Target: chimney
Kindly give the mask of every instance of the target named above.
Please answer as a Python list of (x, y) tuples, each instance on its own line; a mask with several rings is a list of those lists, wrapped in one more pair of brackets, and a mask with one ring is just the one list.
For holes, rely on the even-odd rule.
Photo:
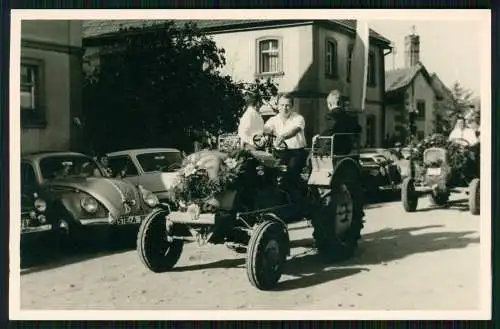
[(412, 26), (412, 31), (410, 35), (405, 36), (405, 68), (408, 68), (417, 65), (420, 59), (419, 57), (420, 53), (419, 51), (420, 41), (419, 37), (416, 33), (415, 30), (415, 26)]

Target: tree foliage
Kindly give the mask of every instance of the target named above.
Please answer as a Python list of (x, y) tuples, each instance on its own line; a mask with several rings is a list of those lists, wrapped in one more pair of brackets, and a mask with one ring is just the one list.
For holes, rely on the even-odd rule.
[[(435, 113), (435, 122), (434, 122), (437, 133), (442, 133), (447, 134), (452, 130), (457, 118), (460, 117), (466, 117), (471, 113), (473, 106), (473, 93), (469, 90), (463, 87), (459, 82), (455, 82), (445, 97), (441, 100), (436, 102), (434, 111)], [(479, 120), (479, 116), (478, 116), (473, 120)]]
[(246, 89), (253, 89), (267, 99), (277, 93), (277, 87), (270, 81), (254, 81), (248, 84), (236, 82), (229, 76), (222, 74), (221, 70), (225, 64), (224, 49), (218, 48), (214, 40), (205, 35), (192, 22), (180, 27), (173, 22), (168, 22), (164, 26), (154, 29), (143, 27), (123, 30), (99, 49), (99, 65), (94, 66), (86, 72), (84, 88), (85, 129), (93, 147), (98, 153), (121, 148), (165, 146), (189, 149), (193, 139), (206, 132), (213, 135), (234, 130), (244, 106), (242, 91)]

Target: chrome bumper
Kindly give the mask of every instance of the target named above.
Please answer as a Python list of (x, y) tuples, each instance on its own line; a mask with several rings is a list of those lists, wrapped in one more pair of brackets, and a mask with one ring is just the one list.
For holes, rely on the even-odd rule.
[(137, 225), (141, 223), (147, 215), (132, 215), (130, 216), (124, 216), (117, 219), (113, 218), (114, 217), (109, 216), (105, 218), (81, 219), (79, 220), (80, 224), (84, 226), (105, 225), (119, 226), (132, 225)]
[(29, 227), (21, 228), (21, 234), (28, 234), (35, 233), (46, 232), (52, 230), (52, 225), (50, 224), (44, 224), (46, 225), (42, 225), (34, 227)]

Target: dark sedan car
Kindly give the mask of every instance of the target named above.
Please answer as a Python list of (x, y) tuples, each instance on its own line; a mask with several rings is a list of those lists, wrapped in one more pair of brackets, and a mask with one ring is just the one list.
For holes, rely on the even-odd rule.
[(361, 150), (359, 159), (363, 174), (365, 189), (369, 194), (376, 194), (385, 191), (394, 191), (399, 188), (402, 181), (401, 173), (398, 166), (392, 158), (389, 158), (381, 152), (377, 152), (370, 149), (368, 150)]
[(148, 213), (158, 204), (158, 199), (153, 193), (140, 186), (135, 186), (131, 183), (123, 180), (109, 178), (100, 165), (92, 158), (81, 153), (69, 152), (44, 152), (24, 155), (21, 160), (22, 192), (27, 195), (35, 193), (46, 202), (47, 209), (45, 215), (48, 221), (55, 226), (66, 242), (74, 243), (76, 239), (82, 238), (88, 227), (106, 227), (110, 228), (129, 227), (137, 227)]

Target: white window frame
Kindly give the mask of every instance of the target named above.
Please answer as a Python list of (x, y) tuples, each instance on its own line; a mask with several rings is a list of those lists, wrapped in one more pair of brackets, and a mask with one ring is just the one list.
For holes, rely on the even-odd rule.
[[(283, 75), (283, 50), (282, 43), (283, 41), (281, 37), (273, 36), (265, 36), (267, 37), (258, 38), (256, 41), (256, 76), (264, 76)], [(276, 70), (272, 71), (263, 71), (263, 54), (277, 54), (277, 66)], [(266, 42), (277, 42), (277, 47), (272, 49), (266, 50), (261, 50), (262, 45)], [(271, 58), (270, 56), (267, 58)]]

